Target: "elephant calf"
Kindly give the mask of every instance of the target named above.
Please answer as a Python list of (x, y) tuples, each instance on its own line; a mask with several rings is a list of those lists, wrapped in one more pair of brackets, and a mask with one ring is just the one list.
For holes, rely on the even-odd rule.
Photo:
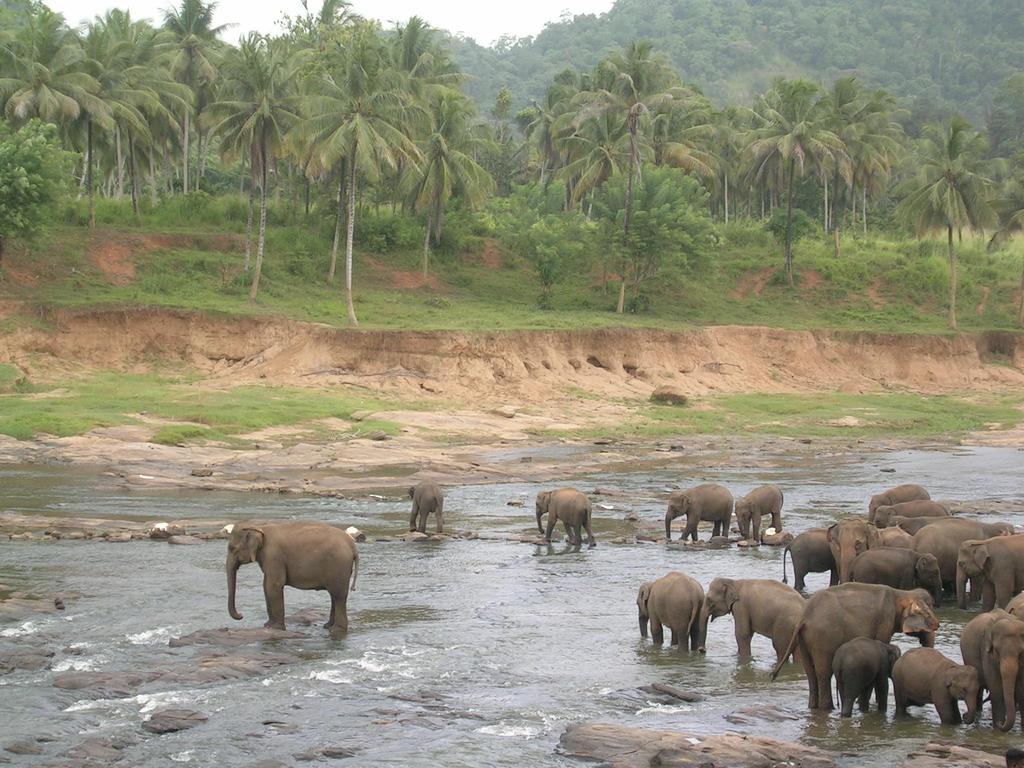
[(879, 712), (885, 712), (887, 708), (888, 692), (888, 681), (894, 665), (901, 656), (901, 650), (894, 645), (865, 637), (859, 637), (848, 641), (839, 647), (835, 653), (833, 665), (837, 691), (840, 697), (842, 717), (851, 717), (854, 701), (858, 701), (861, 712), (868, 711), (871, 695), (873, 690)]
[(751, 640), (755, 633), (771, 639), (778, 660), (782, 660), (784, 652), (803, 611), (805, 600), (797, 591), (774, 580), (716, 578), (709, 585), (701, 614), (702, 651), (706, 640), (708, 623), (713, 619), (732, 613), (738, 653), (741, 657), (751, 657)]
[(428, 516), (433, 513), (436, 519), (436, 533), (443, 533), (443, 516), (444, 494), (441, 488), (435, 483), (431, 481), (424, 481), (409, 489), (409, 495), (412, 500), (412, 508), (409, 526), (409, 532), (418, 531), (425, 534)]
[(894, 588), (906, 590), (917, 588), (926, 589), (932, 595), (935, 605), (940, 604), (943, 592), (941, 576), (938, 562), (934, 555), (926, 553), (919, 553), (911, 549), (887, 547), (880, 547), (863, 552), (854, 559), (851, 571), (851, 581), (863, 583), (884, 584)]
[(696, 486), (687, 490), (672, 492), (665, 517), (666, 539), (671, 540), (671, 523), (676, 517), (685, 516), (687, 520), (681, 539), (691, 538), (696, 542), (698, 524), (702, 521), (713, 523), (713, 536), (728, 536), (733, 512), (733, 498), (731, 492), (719, 484), (710, 483)]
[(700, 615), (705, 599), (704, 591), (699, 583), (687, 575), (677, 571), (673, 571), (652, 582), (645, 582), (639, 589), (637, 599), (640, 635), (646, 639), (649, 621), (652, 640), (657, 645), (662, 645), (664, 641), (663, 626), (671, 628), (671, 645), (677, 645), (680, 649), (703, 650)]
[(744, 539), (760, 542), (761, 526), (762, 519), (771, 517), (771, 526), (777, 532), (782, 530), (781, 511), (784, 499), (782, 491), (775, 485), (766, 485), (754, 489), (735, 503), (735, 515), (739, 529)]
[(805, 575), (810, 572), (830, 572), (830, 587), (839, 584), (836, 563), (828, 541), (826, 529), (814, 528), (803, 532), (796, 536), (784, 550), (783, 559), (784, 570), (782, 582), (787, 585), (786, 561), (787, 555), (792, 561), (794, 572), (794, 589), (802, 592), (805, 588)]
[(929, 492), (921, 486), (916, 484), (904, 484), (887, 490), (872, 496), (869, 501), (869, 520), (873, 523), (875, 510), (880, 506), (887, 505), (891, 506), (899, 503), (918, 500), (931, 500)]
[(347, 532), (333, 526), (319, 523), (287, 522), (260, 525), (238, 524), (233, 528), (228, 544), (226, 567), (228, 591), (228, 612), (235, 621), (244, 618), (235, 608), (236, 576), (241, 564), (257, 562), (264, 573), (263, 586), (268, 618), (264, 626), (284, 630), (284, 586), (307, 590), (326, 590), (331, 598), (330, 617), (325, 627), (331, 630), (332, 637), (343, 634), (348, 630), (347, 607), (348, 592), (355, 589), (358, 570), (358, 553), (355, 542)]
[(893, 524), (892, 519), (897, 518), (907, 518), (911, 519), (924, 518), (936, 518), (949, 517), (950, 513), (946, 507), (936, 502), (928, 500), (917, 500), (890, 505), (883, 505), (876, 508), (873, 518), (874, 524), (879, 528), (886, 528)]
[(1024, 535), (1001, 536), (982, 540), (967, 540), (960, 544), (957, 557), (956, 584), (958, 606), (965, 609), (967, 604), (966, 581), (971, 579), (972, 593), (976, 593), (975, 584), (982, 584), (982, 608), (987, 611), (996, 606), (1005, 608), (1014, 596), (1024, 590)]
[[(555, 525), (558, 520), (562, 521), (570, 544), (576, 546), (582, 545), (582, 531), (585, 527), (588, 537), (588, 546), (592, 548), (596, 547), (596, 540), (592, 528), (592, 507), (588, 498), (581, 492), (572, 488), (565, 488), (553, 491), (543, 491), (536, 497), (536, 518), (538, 531), (546, 536), (546, 541), (551, 542)], [(542, 528), (541, 521), (545, 513), (548, 517), (546, 530)]]
[[(973, 667), (956, 663), (935, 649), (917, 648), (906, 652), (894, 665), (892, 674), (896, 712), (900, 715), (907, 715), (907, 706), (923, 706), (931, 703), (935, 708), (943, 725), (950, 725), (975, 722), (981, 697), (981, 685), (978, 671)], [(958, 703), (961, 699), (966, 705), (966, 712), (962, 717)]]

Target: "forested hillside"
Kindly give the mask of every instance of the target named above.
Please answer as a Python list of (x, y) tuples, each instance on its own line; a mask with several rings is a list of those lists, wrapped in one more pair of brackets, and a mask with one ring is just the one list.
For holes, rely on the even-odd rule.
[(507, 86), (519, 104), (540, 98), (551, 79), (565, 67), (589, 68), (607, 53), (638, 38), (652, 41), (688, 82), (698, 85), (717, 104), (748, 102), (777, 76), (804, 76), (826, 84), (842, 74), (856, 74), (871, 85), (884, 87), (922, 112), (921, 121), (940, 117), (945, 110), (957, 110), (974, 120), (982, 121), (998, 83), (1024, 66), (1024, 4), (1016, 0), (980, 0), (968, 4), (943, 0), (632, 0), (618, 0), (608, 14), (584, 15), (549, 25), (535, 37), (484, 48), (469, 40), (454, 41), (454, 54), (461, 67), (473, 78), (468, 91), (482, 104), (492, 104), (499, 89)]

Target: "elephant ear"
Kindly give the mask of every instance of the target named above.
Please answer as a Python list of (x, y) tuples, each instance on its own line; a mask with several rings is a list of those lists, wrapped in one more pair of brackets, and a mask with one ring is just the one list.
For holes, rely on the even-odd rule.
[(647, 615), (647, 603), (650, 596), (651, 586), (651, 582), (645, 582), (640, 587), (638, 592), (637, 601), (638, 607), (644, 615)]
[(722, 579), (723, 596), (727, 607), (731, 612), (733, 606), (739, 599), (735, 583), (732, 579)]
[(866, 549), (877, 548), (881, 545), (881, 535), (878, 528), (873, 526), (868, 525), (866, 528), (867, 532), (866, 539)]
[(256, 560), (257, 554), (262, 547), (265, 535), (261, 528), (253, 527), (242, 528), (241, 545), (240, 549), (249, 558), (251, 562)]
[(984, 571), (991, 558), (987, 546), (983, 544), (979, 544), (972, 549), (971, 558), (980, 571)]
[(414, 486), (410, 486), (408, 490), (408, 494), (410, 498), (413, 498), (415, 493), (415, 488)]
[(826, 533), (827, 540), (830, 544), (835, 543), (835, 539), (833, 537), (833, 531), (839, 524), (833, 524), (827, 528)]

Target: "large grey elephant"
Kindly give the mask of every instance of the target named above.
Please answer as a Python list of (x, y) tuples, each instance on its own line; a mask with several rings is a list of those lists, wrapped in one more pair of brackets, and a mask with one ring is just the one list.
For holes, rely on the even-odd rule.
[(699, 485), (689, 489), (673, 492), (670, 497), (665, 517), (666, 538), (671, 541), (671, 523), (676, 517), (685, 516), (688, 521), (680, 539), (691, 537), (693, 541), (697, 541), (697, 529), (700, 521), (713, 522), (713, 536), (728, 536), (733, 512), (733, 496), (725, 487), (718, 484), (710, 483)]
[(858, 637), (868, 637), (887, 644), (896, 632), (916, 636), (924, 647), (934, 646), (934, 633), (939, 624), (931, 605), (930, 596), (922, 590), (903, 591), (882, 585), (847, 583), (817, 592), (806, 601), (803, 612), (783, 657), (772, 670), (771, 679), (775, 680), (787, 656), (799, 650), (809, 687), (808, 707), (814, 709), (832, 710), (833, 706), (831, 686), (834, 654), (845, 642)]
[(826, 530), (827, 539), (837, 566), (840, 584), (845, 583), (851, 580), (851, 572), (853, 561), (858, 555), (872, 548), (881, 546), (880, 536), (877, 528), (862, 518), (852, 518), (829, 526)]
[(760, 542), (762, 519), (770, 518), (772, 527), (777, 532), (782, 530), (782, 523), (781, 512), (784, 500), (783, 493), (776, 485), (765, 485), (756, 488), (735, 502), (735, 514), (738, 527), (744, 539)]
[(976, 711), (980, 716), (984, 692), (991, 691), (991, 704), (993, 720), (996, 724), (1004, 722), (1006, 718), (1005, 703), (1002, 688), (1001, 678), (998, 672), (986, 666), (985, 661), (987, 650), (986, 634), (993, 623), (1004, 618), (1014, 618), (1009, 614), (999, 608), (976, 616), (963, 627), (960, 637), (960, 646), (963, 662), (977, 671), (979, 678), (979, 689), (976, 701)]
[[(582, 545), (582, 529), (586, 530), (588, 537), (588, 544), (590, 548), (596, 547), (596, 541), (592, 528), (592, 507), (588, 498), (581, 492), (573, 488), (563, 488), (553, 491), (544, 491), (538, 494), (536, 501), (536, 518), (538, 531), (546, 535), (547, 542), (551, 541), (555, 525), (558, 520), (562, 521), (570, 544), (577, 546)], [(544, 515), (548, 516), (546, 531), (542, 526), (541, 522)]]
[[(970, 724), (975, 722), (981, 697), (981, 685), (979, 673), (974, 667), (957, 663), (933, 648), (917, 648), (908, 651), (895, 663), (892, 674), (896, 713), (900, 715), (906, 715), (908, 706), (934, 705), (943, 725), (954, 725), (963, 722)], [(961, 717), (958, 701), (965, 701), (967, 711)]]
[(981, 583), (982, 607), (986, 612), (995, 606), (1006, 608), (1013, 597), (1024, 590), (1024, 535), (1010, 535), (981, 540), (969, 540), (962, 543), (958, 551), (956, 580), (957, 602), (960, 608), (967, 608), (967, 596), (966, 583), (969, 578), (972, 584), (971, 592), (977, 594), (976, 584)]
[[(1024, 722), (1024, 667), (1021, 662), (1024, 657), (1024, 622), (1006, 614), (991, 622), (985, 629), (982, 641), (982, 654), (983, 676), (990, 689), (993, 702), (994, 724), (999, 730), (1008, 731), (1013, 727), (1019, 710)], [(1002, 704), (1000, 710), (1004, 717), (1000, 718), (995, 712), (995, 703), (998, 698)]]
[(428, 516), (433, 513), (436, 519), (436, 531), (439, 533), (443, 532), (443, 517), (444, 495), (443, 490), (433, 481), (424, 481), (408, 489), (409, 495), (412, 500), (412, 508), (409, 526), (409, 531), (425, 532)]
[(936, 502), (928, 500), (915, 500), (917, 501), (904, 502), (893, 505), (882, 505), (876, 508), (871, 519), (878, 528), (885, 528), (895, 524), (892, 520), (949, 517), (950, 513), (946, 507)]
[(870, 498), (868, 507), (869, 515), (869, 521), (873, 522), (874, 511), (880, 506), (885, 505), (892, 505), (904, 502), (919, 500), (931, 500), (930, 494), (922, 486), (915, 484), (903, 484), (874, 495)]
[(810, 572), (830, 572), (830, 587), (839, 584), (836, 562), (830, 547), (826, 528), (813, 528), (800, 533), (786, 546), (783, 556), (783, 584), (788, 583), (786, 568), (787, 554), (792, 561), (794, 573), (794, 588), (798, 591), (803, 591), (805, 587), (805, 575)]
[(805, 600), (797, 591), (777, 581), (764, 579), (733, 579), (720, 577), (714, 579), (709, 586), (701, 613), (701, 651), (706, 640), (708, 623), (719, 617), (732, 613), (738, 654), (742, 658), (751, 657), (751, 641), (754, 634), (765, 636), (771, 640), (778, 659), (783, 659), (782, 655), (802, 614)]
[(854, 559), (851, 571), (851, 581), (863, 583), (885, 584), (894, 588), (906, 590), (917, 588), (923, 588), (931, 594), (935, 605), (941, 604), (943, 591), (938, 561), (933, 555), (903, 548), (877, 547), (864, 552)]
[(687, 575), (677, 571), (673, 571), (652, 582), (646, 582), (639, 587), (637, 600), (640, 635), (646, 639), (649, 621), (652, 640), (656, 646), (664, 643), (664, 626), (671, 629), (671, 644), (678, 646), (679, 650), (703, 650), (700, 616), (705, 597), (703, 589), (697, 581)]
[(960, 545), (965, 541), (975, 539), (985, 539), (1014, 532), (1011, 524), (997, 523), (989, 524), (961, 518), (952, 517), (939, 519), (920, 529), (914, 536), (913, 550), (934, 555), (938, 561), (944, 588), (947, 592), (952, 592), (956, 584), (957, 561)]
[(348, 628), (347, 603), (349, 591), (355, 589), (359, 557), (355, 542), (348, 533), (331, 525), (305, 522), (286, 522), (257, 525), (248, 523), (235, 524), (229, 539), (226, 562), (228, 594), (228, 611), (233, 619), (240, 620), (244, 617), (235, 609), (236, 573), (242, 564), (257, 562), (264, 573), (263, 584), (268, 620), (264, 626), (284, 630), (284, 586), (307, 590), (326, 590), (331, 598), (330, 618), (325, 625), (334, 637), (346, 633)]

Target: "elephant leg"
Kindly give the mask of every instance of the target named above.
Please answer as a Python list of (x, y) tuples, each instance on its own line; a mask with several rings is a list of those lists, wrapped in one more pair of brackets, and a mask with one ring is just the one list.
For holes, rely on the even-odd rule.
[(330, 614), (327, 622), (322, 627), (326, 629), (330, 629), (333, 625), (335, 621), (336, 609), (336, 603), (335, 598), (333, 594), (331, 594), (331, 605)]
[(418, 532), (425, 533), (426, 529), (427, 519), (429, 515), (429, 511), (426, 507), (420, 508), (418, 519), (417, 528)]
[(680, 638), (678, 633), (676, 632), (675, 628), (671, 628), (670, 633), (671, 639), (670, 644), (673, 646), (678, 646), (680, 642)]
[(751, 522), (750, 539), (757, 542), (760, 542), (761, 521), (761, 516), (759, 512), (752, 517)]
[(781, 510), (772, 513), (772, 527), (778, 532), (782, 530)]
[(692, 622), (689, 633), (689, 646), (690, 650), (694, 651), (699, 650), (701, 638), (701, 626), (699, 618)]
[(987, 579), (982, 580), (981, 595), (982, 610), (987, 612), (992, 610), (995, 606), (996, 600), (994, 587), (992, 582)]
[(743, 658), (748, 658), (752, 655), (751, 650), (751, 639), (753, 634), (749, 619), (745, 610), (733, 611), (734, 625), (734, 630), (738, 655)]
[(650, 630), (653, 643), (657, 646), (662, 646), (664, 642), (664, 635), (663, 626), (659, 619), (652, 617), (650, 619)]
[(548, 512), (548, 519), (546, 527), (546, 540), (551, 543), (555, 525), (557, 521), (557, 516), (552, 512)]
[(410, 516), (409, 529), (410, 532), (417, 530), (418, 507), (414, 502)]
[(797, 591), (803, 591), (805, 588), (805, 578), (807, 571), (802, 569), (796, 562), (793, 563), (794, 571), (794, 589)]
[(436, 524), (436, 533), (443, 533), (444, 526), (443, 511), (443, 506), (439, 505), (435, 510)]
[(825, 711), (831, 711), (834, 707), (831, 685), (833, 670), (831, 654), (822, 652), (813, 652), (814, 658), (814, 668), (818, 691), (818, 709)]
[(879, 677), (875, 680), (874, 690), (878, 711), (883, 713), (887, 711), (888, 697), (888, 675), (884, 673), (880, 673)]
[(588, 547), (592, 548), (596, 547), (596, 540), (592, 528), (592, 519), (590, 514), (588, 514), (585, 519), (584, 523), (588, 539)]
[(1001, 576), (995, 583), (995, 604), (1000, 608), (1005, 608), (1013, 597), (1013, 588), (1014, 580), (1012, 572), (1009, 574), (1001, 574)]
[(895, 705), (895, 711), (896, 715), (907, 715), (907, 709), (908, 701), (902, 687), (894, 680), (893, 690)]
[(837, 586), (839, 583), (839, 576), (837, 568), (833, 567), (830, 572), (830, 586)]
[[(717, 537), (723, 535), (722, 530), (722, 521), (717, 520), (713, 522), (713, 531), (712, 536)], [(725, 531), (725, 535), (729, 534)]]
[(264, 627), (285, 630), (283, 589), (285, 585), (283, 578), (274, 578), (269, 575), (265, 574), (263, 586), (264, 590), (268, 619)]
[(346, 634), (348, 630), (347, 607), (347, 600), (348, 594), (347, 585), (339, 592), (331, 592), (332, 605), (331, 612), (331, 623), (329, 627), (332, 637), (335, 637)]
[(868, 685), (860, 694), (858, 697), (858, 706), (861, 712), (865, 712), (869, 711), (872, 691), (872, 686)]
[(812, 710), (817, 709), (819, 700), (817, 682), (817, 674), (814, 665), (814, 660), (807, 648), (802, 636), (798, 637), (797, 646), (803, 651), (799, 654), (801, 664), (804, 670), (808, 685), (808, 708)]
[(577, 546), (578, 544), (575, 526), (567, 519), (563, 521), (563, 526), (570, 546)]

